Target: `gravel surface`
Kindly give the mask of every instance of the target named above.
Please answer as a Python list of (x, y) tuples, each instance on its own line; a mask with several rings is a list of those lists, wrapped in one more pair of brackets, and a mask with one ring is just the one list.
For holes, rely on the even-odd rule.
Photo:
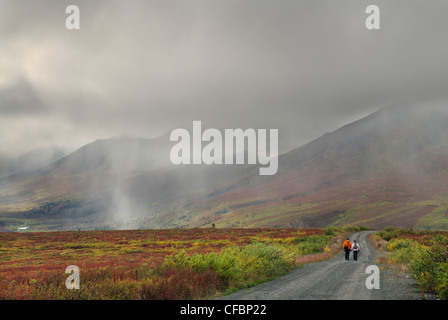
[[(376, 258), (383, 253), (372, 248), (366, 237), (374, 231), (363, 231), (350, 236), (351, 243), (355, 238), (360, 245), (360, 252), (358, 256), (358, 261), (354, 261), (352, 251), (349, 262), (345, 260), (341, 245), (341, 254), (330, 260), (304, 265), (279, 278), (248, 289), (244, 289), (230, 295), (218, 298), (222, 300), (340, 300), (354, 299), (359, 300), (421, 300), (421, 295), (415, 281), (406, 274), (392, 269), (388, 265), (376, 263)], [(366, 280), (372, 273), (366, 273), (366, 268), (371, 265), (377, 265), (380, 271), (380, 289), (367, 289)], [(434, 299), (433, 295), (426, 295), (426, 299)]]

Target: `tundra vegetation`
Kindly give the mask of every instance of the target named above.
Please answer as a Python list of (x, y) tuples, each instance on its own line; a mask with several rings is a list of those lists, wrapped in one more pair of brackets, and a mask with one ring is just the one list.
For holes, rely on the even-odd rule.
[(446, 300), (448, 297), (448, 232), (444, 231), (418, 231), (410, 229), (401, 229), (390, 226), (375, 234), (375, 242), (377, 246), (389, 252), (386, 261), (401, 267), (402, 270), (408, 272), (414, 278), (415, 278), (422, 293), (422, 299), (425, 292), (436, 294), (438, 298)]
[[(0, 299), (199, 299), (206, 299), (229, 293), (273, 278), (303, 264), (328, 258), (340, 252), (340, 240), (356, 228), (298, 229), (279, 229), (275, 228), (241, 229), (198, 228), (190, 229), (129, 230), (121, 231), (72, 231), (27, 233), (0, 233)], [(80, 289), (68, 290), (65, 284), (68, 275), (64, 272), (68, 265), (77, 265), (80, 270)]]

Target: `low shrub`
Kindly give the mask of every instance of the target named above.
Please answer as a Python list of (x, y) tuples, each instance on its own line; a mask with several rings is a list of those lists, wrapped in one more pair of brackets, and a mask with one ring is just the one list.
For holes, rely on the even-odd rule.
[(365, 226), (347, 226), (342, 229), (344, 233), (345, 232), (358, 232), (371, 230), (372, 228)]
[(160, 274), (156, 274), (147, 281), (144, 282), (141, 287), (141, 299), (150, 300), (172, 300), (199, 299), (207, 297), (213, 294), (221, 289), (221, 284), (219, 274), (210, 270), (202, 270), (200, 273), (187, 267), (181, 269), (170, 267), (166, 267)]
[(427, 248), (418, 243), (414, 241), (407, 239), (397, 239), (390, 242), (387, 246), (387, 250), (392, 251), (392, 259), (397, 263), (402, 263), (408, 265), (413, 261), (421, 256), (426, 249)]
[(448, 299), (448, 280), (447, 282), (448, 274), (448, 237), (437, 235), (429, 244), (429, 246), (424, 250), (418, 251), (416, 257), (410, 262), (409, 266), (411, 275), (416, 278), (421, 287), (425, 290), (430, 292), (434, 292), (438, 294), (440, 298)]
[(314, 235), (316, 236), (305, 237), (307, 238), (302, 237), (296, 238), (294, 241), (295, 244), (297, 244), (297, 248), (300, 250), (303, 255), (317, 253), (323, 251), (324, 249), (328, 244), (331, 238), (331, 236), (325, 235)]
[(167, 268), (181, 269), (186, 268), (199, 272), (213, 271), (218, 274), (224, 287), (240, 287), (245, 286), (254, 281), (258, 281), (279, 275), (289, 270), (294, 267), (294, 259), (300, 252), (292, 246), (274, 244), (258, 243), (254, 243), (241, 247), (233, 246), (225, 248), (220, 253), (212, 252), (205, 254), (196, 254), (188, 255), (184, 252), (169, 256), (165, 260), (163, 266)]
[(437, 233), (432, 240), (420, 242), (418, 239), (414, 240), (403, 238), (398, 238), (398, 234), (410, 234), (409, 230), (402, 230), (389, 228), (380, 233), (382, 237), (387, 237), (393, 234), (394, 237), (387, 246), (387, 250), (391, 251), (391, 257), (394, 262), (408, 265), (410, 275), (415, 278), (420, 287), (424, 291), (437, 294), (440, 299), (448, 299), (448, 237)]

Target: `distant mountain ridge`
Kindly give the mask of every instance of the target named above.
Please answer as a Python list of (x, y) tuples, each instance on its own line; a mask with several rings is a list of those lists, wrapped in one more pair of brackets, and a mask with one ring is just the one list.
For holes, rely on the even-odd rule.
[(54, 147), (48, 148), (42, 148), (30, 151), (18, 157), (14, 158), (11, 157), (3, 158), (3, 161), (0, 160), (0, 177), (6, 175), (17, 173), (26, 173), (38, 170), (60, 159), (66, 155), (66, 152), (62, 148)]
[[(95, 141), (45, 167), (10, 181), (0, 179), (0, 218), (19, 223), (32, 216), (33, 208), (39, 207), (40, 217), (27, 224), (43, 227), (50, 225), (57, 229), (111, 227), (116, 228), (209, 227), (213, 224), (218, 227), (320, 227), (351, 224), (378, 227), (389, 225), (429, 228), (448, 228), (448, 110), (445, 105), (426, 104), (413, 106), (399, 105), (382, 109), (366, 117), (351, 123), (280, 156), (278, 173), (273, 176), (259, 176), (257, 165), (187, 165), (175, 166), (170, 163), (169, 152), (172, 145), (168, 135), (155, 139), (131, 138), (122, 137)], [(45, 216), (44, 203), (54, 202), (51, 216)], [(63, 211), (72, 213), (69, 217)]]
[(89, 172), (113, 171), (117, 173), (128, 173), (144, 171), (169, 164), (169, 158), (167, 159), (166, 155), (169, 149), (168, 143), (164, 142), (163, 137), (156, 139), (135, 138), (127, 137), (118, 137), (107, 139), (99, 139), (82, 147), (71, 154), (55, 162), (51, 167), (47, 168), (49, 172), (54, 170), (59, 173), (67, 175), (74, 174), (79, 174)]

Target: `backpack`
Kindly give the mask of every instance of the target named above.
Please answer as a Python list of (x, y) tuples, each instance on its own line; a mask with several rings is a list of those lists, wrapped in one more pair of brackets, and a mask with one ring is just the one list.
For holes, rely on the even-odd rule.
[(357, 243), (354, 243), (353, 248), (354, 249), (356, 249), (356, 251), (359, 247)]

